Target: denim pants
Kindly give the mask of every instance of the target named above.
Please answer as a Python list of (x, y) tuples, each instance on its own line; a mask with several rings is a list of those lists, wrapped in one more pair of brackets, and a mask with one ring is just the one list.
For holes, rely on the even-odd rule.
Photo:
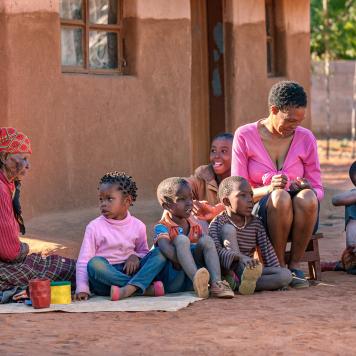
[[(183, 269), (179, 270), (175, 269), (171, 261), (167, 260), (166, 264), (158, 276), (158, 280), (162, 281), (164, 285), (165, 293), (175, 293), (187, 291), (193, 291), (193, 284), (189, 277), (185, 273)], [(204, 261), (197, 257), (194, 253), (195, 248), (197, 244), (191, 244), (191, 251), (196, 264), (198, 269), (204, 266)]]
[(138, 271), (134, 275), (130, 276), (123, 272), (124, 263), (111, 265), (104, 257), (97, 256), (92, 258), (88, 263), (87, 267), (90, 290), (96, 294), (102, 296), (106, 296), (110, 295), (111, 286), (113, 285), (123, 287), (129, 284), (138, 287), (141, 293), (143, 294), (148, 286), (150, 285), (159, 273), (166, 265), (166, 258), (157, 247), (156, 249), (152, 250), (144, 257), (140, 261), (140, 266)]

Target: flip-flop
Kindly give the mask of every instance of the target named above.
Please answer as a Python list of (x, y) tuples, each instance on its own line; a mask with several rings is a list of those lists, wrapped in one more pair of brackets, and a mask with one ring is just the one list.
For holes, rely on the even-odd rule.
[(111, 301), (116, 301), (120, 300), (120, 288), (118, 286), (112, 285), (111, 288), (110, 295)]
[(154, 296), (157, 297), (163, 296), (165, 295), (164, 286), (162, 282), (160, 281), (155, 281), (154, 283), (153, 281), (154, 292)]
[(209, 297), (209, 285), (210, 275), (207, 269), (205, 268), (200, 268), (195, 274), (193, 280), (193, 284), (194, 290), (197, 295), (199, 298), (203, 298), (205, 299)]
[(240, 294), (245, 295), (250, 295), (254, 293), (256, 287), (256, 283), (259, 278), (261, 277), (262, 273), (262, 268), (263, 270), (262, 264), (259, 264), (254, 268), (245, 267), (242, 273), (240, 285), (238, 290)]

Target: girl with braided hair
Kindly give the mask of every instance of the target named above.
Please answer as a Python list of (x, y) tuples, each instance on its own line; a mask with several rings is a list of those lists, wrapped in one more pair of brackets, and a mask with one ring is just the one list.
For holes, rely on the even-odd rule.
[(149, 252), (147, 241), (146, 228), (144, 223), (131, 215), (128, 209), (137, 198), (137, 189), (136, 184), (132, 177), (124, 173), (116, 171), (105, 174), (99, 182), (99, 204), (102, 215), (88, 223), (78, 258), (76, 277), (77, 283), (76, 300), (87, 300), (91, 292), (103, 296), (110, 296), (112, 301), (125, 298), (137, 293), (145, 295), (158, 296), (164, 295), (164, 289), (161, 281), (153, 281), (166, 264), (166, 259), (161, 253), (159, 249), (155, 249)]

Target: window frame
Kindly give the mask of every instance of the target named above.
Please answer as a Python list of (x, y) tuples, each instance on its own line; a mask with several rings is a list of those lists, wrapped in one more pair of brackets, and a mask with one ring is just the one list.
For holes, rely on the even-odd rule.
[[(83, 50), (83, 57), (84, 61), (83, 66), (68, 66), (61, 63), (62, 73), (102, 74), (109, 74), (111, 75), (116, 74), (120, 75), (124, 73), (124, 67), (126, 66), (126, 62), (124, 58), (124, 41), (123, 34), (124, 36), (123, 19), (123, 5), (124, 1), (120, 0), (116, 0), (118, 5), (117, 20), (117, 24), (96, 24), (90, 23), (89, 10), (89, 0), (81, 0), (83, 17), (81, 20), (64, 19), (60, 17), (60, 29), (65, 28), (81, 28), (83, 32), (82, 46)], [(109, 32), (117, 33), (117, 54), (118, 68), (108, 68), (104, 69), (100, 68), (91, 68), (89, 62), (89, 35), (90, 31)], [(62, 43), (60, 39), (60, 48), (62, 52)]]

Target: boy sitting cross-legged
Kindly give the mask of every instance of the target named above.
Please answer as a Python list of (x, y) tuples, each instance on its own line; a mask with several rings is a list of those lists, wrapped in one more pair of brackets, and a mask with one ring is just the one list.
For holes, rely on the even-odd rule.
[[(222, 266), (230, 277), (230, 284), (237, 289), (242, 294), (252, 294), (255, 290), (274, 290), (287, 287), (292, 279), (291, 272), (286, 268), (281, 268), (273, 248), (267, 236), (262, 223), (259, 219), (251, 214), (253, 206), (253, 193), (250, 185), (246, 179), (238, 176), (233, 176), (223, 180), (220, 184), (219, 189), (219, 193), (220, 201), (225, 205), (225, 211), (216, 217), (211, 223), (209, 227), (209, 234), (214, 240), (220, 260)], [(259, 260), (253, 258), (252, 255), (258, 246), (261, 253), (264, 265), (264, 268)]]
[(162, 253), (169, 261), (164, 270), (161, 277), (167, 292), (177, 292), (194, 289), (199, 298), (209, 298), (209, 280), (210, 282), (210, 294), (212, 297), (225, 298), (233, 298), (234, 294), (227, 282), (221, 280), (221, 273), (219, 260), (213, 240), (208, 236), (202, 234), (202, 229), (198, 222), (192, 215), (193, 204), (192, 197), (192, 191), (187, 180), (177, 177), (174, 177), (163, 180), (159, 185), (157, 189), (157, 197), (164, 211), (161, 221), (155, 227), (155, 244), (158, 245)]

